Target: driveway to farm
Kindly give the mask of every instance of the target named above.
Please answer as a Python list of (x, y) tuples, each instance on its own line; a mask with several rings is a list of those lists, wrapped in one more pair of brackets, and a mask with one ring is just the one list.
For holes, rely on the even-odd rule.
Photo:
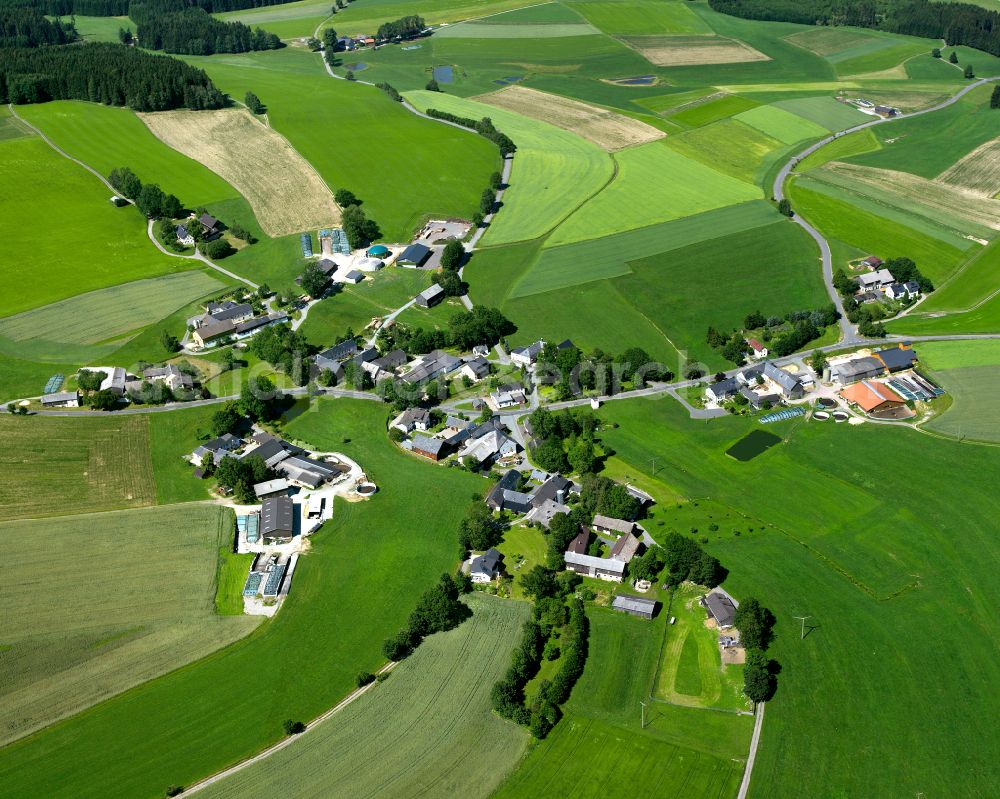
[(259, 285), (249, 280), (219, 266), (203, 255), (196, 249), (194, 255), (184, 255), (169, 251), (156, 237), (153, 231), (154, 219), (149, 219), (147, 226), (147, 234), (150, 240), (163, 254), (174, 257), (191, 260), (199, 260), (209, 267), (229, 277), (245, 284), (255, 290), (259, 289)]
[[(929, 108), (888, 118), (879, 118), (830, 135), (793, 156), (779, 171), (774, 180), (772, 195), (776, 201), (784, 200), (784, 184), (799, 162), (838, 138), (879, 125), (902, 119), (907, 119), (938, 111), (951, 106), (967, 94), (982, 85), (1000, 79), (1000, 77), (988, 77), (974, 81), (946, 100)], [(829, 244), (823, 235), (797, 213), (791, 218), (812, 237), (820, 248), (824, 280), (831, 300), (841, 315), (840, 324), (842, 339), (839, 344), (843, 346), (861, 343), (856, 329), (846, 317), (842, 300), (833, 283), (833, 271), (832, 256)]]
[(755, 721), (748, 758), (739, 790), (737, 799), (746, 799), (760, 739), (765, 710), (766, 703), (761, 703), (757, 705), (757, 709)]

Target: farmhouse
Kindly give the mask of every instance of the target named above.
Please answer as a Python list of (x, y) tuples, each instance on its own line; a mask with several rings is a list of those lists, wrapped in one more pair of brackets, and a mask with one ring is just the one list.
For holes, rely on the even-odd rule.
[(288, 315), (284, 312), (279, 311), (263, 316), (256, 317), (236, 324), (233, 333), (236, 339), (244, 339), (251, 336), (260, 329), (267, 326), (283, 323), (288, 321)]
[(755, 338), (751, 338), (746, 340), (747, 345), (749, 346), (752, 352), (751, 357), (756, 360), (764, 359), (768, 357), (768, 349)]
[(500, 574), (503, 556), (498, 550), (492, 548), (472, 560), (470, 571), (470, 575), (472, 582), (482, 584), (491, 582)]
[(882, 375), (886, 369), (883, 361), (875, 357), (860, 357), (831, 366), (831, 378), (843, 385), (847, 385)]
[(261, 433), (252, 437), (255, 446), (244, 453), (243, 457), (258, 456), (268, 468), (273, 468), (284, 459), (293, 456), (302, 456), (306, 454), (305, 450), (268, 433)]
[(470, 461), (480, 466), (496, 461), (500, 461), (517, 455), (519, 444), (499, 430), (493, 429), (481, 436), (473, 435), (472, 439), (458, 455), (463, 462)]
[(501, 387), (492, 392), (489, 397), (490, 405), (497, 410), (502, 410), (508, 408), (521, 406), (528, 403), (523, 387), (519, 386), (513, 386)]
[(545, 345), (544, 340), (539, 340), (525, 347), (516, 348), (511, 351), (510, 356), (511, 363), (526, 368), (531, 366), (536, 363), (537, 359), (543, 350)]
[(228, 320), (218, 321), (213, 320), (202, 324), (192, 332), (192, 338), (197, 346), (203, 348), (234, 335), (236, 326), (233, 322)]
[(738, 605), (729, 594), (720, 588), (715, 588), (701, 598), (700, 602), (707, 612), (715, 621), (719, 630), (729, 629), (733, 626)]
[(917, 360), (917, 354), (913, 349), (906, 345), (899, 345), (899, 346), (876, 351), (873, 354), (875, 358), (879, 359), (890, 373), (893, 373), (912, 368)]
[(885, 268), (859, 275), (855, 279), (861, 290), (880, 289), (895, 282), (894, 276)]
[(610, 555), (611, 558), (626, 563), (630, 562), (637, 552), (641, 544), (641, 540), (631, 533), (627, 533), (620, 536), (612, 548)]
[(191, 459), (195, 465), (202, 466), (209, 462), (217, 464), (225, 457), (238, 449), (242, 445), (242, 441), (231, 434), (227, 433), (198, 446), (192, 454)]
[(530, 496), (517, 490), (521, 481), (521, 474), (514, 468), (505, 473), (493, 488), (487, 497), (486, 504), (493, 511), (509, 510), (516, 513), (528, 513), (531, 508)]
[(563, 554), (567, 569), (585, 576), (594, 577), (607, 581), (622, 582), (626, 566), (625, 561), (601, 558), (584, 554), (579, 554), (567, 551)]
[(410, 244), (400, 255), (396, 262), (398, 265), (408, 267), (420, 267), (427, 261), (431, 254), (431, 249), (422, 244)]
[(418, 408), (411, 408), (402, 412), (390, 422), (390, 429), (396, 429), (405, 434), (408, 434), (414, 430), (427, 431), (431, 424), (431, 419), (430, 414), (426, 409)]
[(125, 369), (121, 367), (111, 367), (103, 369), (105, 376), (100, 385), (100, 391), (109, 391), (120, 396), (124, 396), (127, 379), (127, 374)]
[(195, 240), (189, 231), (187, 225), (177, 225), (175, 231), (176, 239), (179, 244), (186, 246), (192, 246), (195, 244)]
[(730, 399), (735, 396), (739, 389), (740, 385), (737, 377), (730, 377), (707, 386), (705, 390), (705, 396), (707, 400), (717, 403)]
[(566, 514), (570, 514), (570, 509), (567, 505), (551, 500), (546, 500), (541, 503), (533, 506), (532, 510), (528, 515), (527, 519), (538, 523), (547, 529), (549, 528), (552, 518), (557, 514), (561, 513)]
[(143, 371), (143, 379), (152, 382), (162, 382), (173, 391), (184, 389), (191, 389), (193, 386), (193, 380), (191, 376), (182, 372), (175, 364), (168, 364), (161, 367), (153, 367)]
[(863, 380), (842, 390), (840, 396), (863, 411), (870, 416), (877, 418), (901, 418), (907, 414), (903, 411), (906, 402), (894, 391), (880, 382), (868, 380)]
[(774, 383), (784, 399), (800, 399), (805, 393), (804, 387), (799, 379), (790, 373), (778, 367), (772, 362), (768, 361), (764, 367), (763, 375)]
[(341, 464), (328, 464), (309, 458), (292, 455), (283, 459), (274, 467), (277, 472), (285, 475), (289, 482), (305, 487), (314, 489), (349, 470), (348, 466)]
[(420, 455), (434, 461), (438, 461), (447, 455), (447, 444), (441, 439), (418, 435), (414, 435), (412, 442), (412, 451), (416, 454)]
[(624, 612), (630, 615), (649, 620), (653, 618), (658, 603), (654, 600), (631, 595), (619, 594), (614, 597), (611, 605), (612, 609)]
[(489, 375), (490, 371), (490, 366), (488, 361), (479, 355), (466, 361), (462, 366), (460, 370), (461, 374), (473, 381), (477, 381), (483, 379)]
[(589, 544), (591, 534), (589, 529), (581, 524), (580, 533), (568, 544), (566, 552), (577, 554), (586, 554)]
[(79, 396), (77, 391), (65, 391), (61, 392), (51, 393), (42, 396), (40, 401), (42, 406), (47, 408), (62, 407), (79, 407)]
[(594, 518), (592, 523), (594, 531), (600, 534), (613, 534), (632, 535), (636, 526), (634, 522), (621, 520), (611, 517), (597, 514)]
[(420, 361), (407, 373), (403, 375), (401, 379), (408, 384), (416, 385), (440, 376), (447, 375), (459, 368), (462, 363), (460, 359), (441, 350), (435, 350), (422, 357)]
[(286, 496), (277, 496), (265, 499), (262, 506), (260, 524), (260, 531), (265, 544), (286, 544), (292, 540), (294, 533), (294, 506), (291, 498)]
[(548, 502), (554, 502), (563, 506), (571, 489), (572, 485), (571, 481), (560, 475), (553, 475), (546, 480), (542, 485), (537, 488), (532, 497), (532, 507), (537, 508)]
[(206, 236), (211, 237), (216, 235), (220, 232), (221, 228), (219, 220), (207, 213), (202, 213), (197, 220)]
[(429, 308), (434, 306), (441, 302), (445, 296), (443, 288), (437, 284), (433, 284), (415, 297), (415, 304), (420, 307)]
[(748, 386), (743, 386), (740, 390), (740, 395), (747, 399), (750, 405), (756, 410), (772, 407), (780, 401), (780, 396), (776, 394), (768, 394), (755, 392)]
[(206, 314), (195, 324), (198, 325), (215, 321), (230, 321), (237, 323), (252, 318), (254, 314), (253, 307), (246, 303), (236, 303), (232, 301), (225, 301), (221, 303), (210, 302), (206, 307)]
[(359, 350), (355, 339), (347, 339), (321, 352), (314, 357), (314, 364), (318, 372), (324, 371), (339, 372), (341, 364), (359, 354)]
[(396, 349), (379, 358), (374, 359), (371, 363), (386, 371), (392, 372), (406, 364), (408, 360), (407, 354), (402, 349)]

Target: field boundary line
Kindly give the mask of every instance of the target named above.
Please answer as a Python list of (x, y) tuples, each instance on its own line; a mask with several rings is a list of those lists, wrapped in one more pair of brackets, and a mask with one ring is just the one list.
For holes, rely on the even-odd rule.
[[(335, 715), (369, 691), (378, 684), (377, 680), (356, 689), (334, 706), (306, 724), (303, 732), (287, 736), (276, 743), (253, 756), (231, 766), (184, 789), (184, 795), (195, 793), (241, 771), (249, 766), (262, 761), (292, 744)], [(377, 676), (390, 673), (399, 663), (391, 661), (378, 670)]]

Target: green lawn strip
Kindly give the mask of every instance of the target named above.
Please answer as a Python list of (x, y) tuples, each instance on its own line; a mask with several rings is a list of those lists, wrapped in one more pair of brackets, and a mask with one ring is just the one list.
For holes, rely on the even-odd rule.
[(796, 173), (801, 173), (817, 168), (830, 161), (839, 160), (847, 161), (854, 156), (878, 150), (882, 146), (870, 128), (834, 140), (798, 163), (795, 168)]
[(872, 119), (851, 105), (840, 102), (831, 96), (816, 96), (777, 101), (772, 105), (809, 120), (831, 131), (843, 130), (865, 122)]
[(478, 250), (473, 254), (464, 269), (463, 277), (470, 285), (470, 296), (475, 303), (499, 307), (506, 299), (512, 288), (536, 260), (541, 240)]
[[(21, 786), (44, 785), (48, 797), (105, 796), (108, 783), (127, 795), (159, 795), (167, 784), (186, 784), (252, 754), (281, 737), (281, 722), (288, 718), (308, 720), (336, 703), (353, 689), (358, 671), (374, 671), (382, 662), (381, 641), (401, 627), (420, 593), (455, 564), (455, 530), (471, 493), (485, 491), (486, 482), (467, 473), (434, 467), (399, 452), (384, 434), (387, 410), (375, 402), (324, 400), (286, 425), (285, 434), (324, 451), (339, 450), (358, 461), (380, 489), (371, 501), (339, 504), (297, 567), (292, 590), (280, 613), (251, 636), (198, 663), (154, 681), (9, 748), (0, 755), (0, 772), (11, 792), (23, 792)], [(267, 675), (267, 698), (246, 686), (262, 675)], [(58, 750), (58, 762), (48, 755)]]
[(241, 616), (244, 612), (242, 592), (250, 568), (255, 558), (253, 553), (239, 554), (232, 552), (232, 543), (226, 543), (220, 547), (216, 579), (215, 607), (218, 614), (225, 616)]
[(917, 316), (934, 312), (963, 312), (990, 298), (1000, 287), (1000, 244), (994, 243), (987, 247), (980, 249), (963, 267), (925, 299), (914, 312)]
[(702, 694), (703, 688), (701, 669), (699, 662), (699, 649), (697, 640), (690, 632), (684, 639), (680, 654), (674, 685), (676, 692), (690, 696), (697, 697)]
[(910, 315), (887, 323), (887, 328), (891, 333), (901, 335), (950, 335), (1000, 332), (1000, 296), (988, 300), (973, 310), (949, 313), (936, 317), (932, 316)]
[(460, 299), (456, 297), (450, 297), (431, 308), (423, 308), (416, 305), (412, 305), (396, 317), (400, 323), (411, 327), (421, 327), (425, 329), (435, 329), (444, 330), (453, 316), (466, 310)]
[(444, 28), (435, 34), (436, 38), (499, 39), (507, 40), (530, 39), (565, 38), (597, 35), (601, 33), (593, 26), (580, 20), (576, 22), (557, 24), (504, 24), (496, 23), (486, 24), (475, 21), (466, 22)]
[(21, 565), (8, 581), (4, 599), (9, 611), (3, 625), (4, 648), (0, 656), (5, 675), (3, 694), (5, 710), (0, 739), (4, 744), (213, 652), (250, 632), (258, 622), (252, 618), (222, 619), (214, 613), (215, 567), (219, 544), (231, 533), (232, 517), (221, 508), (207, 505), (141, 509), (0, 524), (7, 553)]
[(565, 4), (558, 2), (544, 2), (540, 4), (530, 5), (516, 10), (493, 14), (477, 19), (481, 24), (506, 26), (527, 24), (532, 25), (557, 25), (584, 21), (582, 15)]
[[(724, 174), (679, 153), (659, 141), (625, 150), (616, 154), (618, 172), (611, 184), (583, 206), (558, 227), (547, 242), (550, 246), (597, 238), (760, 198), (762, 193), (759, 188)], [(649, 181), (649, 175), (671, 175), (671, 180)]]
[[(477, 135), (413, 116), (377, 88), (332, 79), (323, 71), (319, 56), (294, 47), (276, 51), (206, 58), (186, 57), (190, 62), (207, 71), (223, 90), (238, 98), (251, 89), (267, 104), (269, 122), (313, 165), (332, 189), (347, 187), (363, 200), (365, 213), (378, 223), (386, 240), (405, 241), (430, 216), (467, 218), (474, 212), (491, 173), (500, 167), (497, 147)], [(380, 133), (374, 140), (370, 132), (376, 128)], [(335, 132), (336, 145), (332, 147), (330, 137)]]
[(879, 72), (885, 70), (890, 70), (902, 64), (909, 58), (926, 54), (934, 45), (939, 45), (940, 41), (924, 40), (903, 42), (889, 47), (872, 50), (865, 52), (863, 48), (843, 52), (834, 59), (829, 59), (833, 62), (838, 75), (847, 77)]
[(118, 31), (123, 28), (135, 31), (135, 26), (127, 16), (97, 17), (74, 15), (73, 19), (76, 30), (85, 42), (95, 41), (100, 42), (119, 42)]
[(860, 207), (861, 203), (854, 205), (843, 199), (822, 194), (807, 185), (800, 185), (800, 180), (807, 184), (807, 180), (799, 178), (789, 184), (788, 190), (794, 209), (826, 235), (843, 241), (857, 248), (886, 259), (903, 256), (913, 259), (932, 280), (942, 280), (961, 263), (965, 256), (960, 250), (949, 244), (888, 217)]
[(49, 378), (56, 374), (71, 375), (77, 366), (71, 364), (47, 363), (34, 362), (6, 355), (0, 352), (0, 402), (40, 395)]
[(927, 429), (964, 440), (1000, 442), (1000, 363), (996, 362), (989, 365), (960, 367), (933, 371), (933, 377), (952, 397), (952, 405), (940, 415), (930, 420), (923, 426)]
[(384, 22), (391, 21), (407, 15), (420, 14), (428, 24), (450, 23), (466, 19), (479, 18), (537, 4), (535, 0), (440, 0), (431, 6), (412, 0), (384, 0), (374, 4), (352, 4), (332, 18), (328, 24), (351, 35), (374, 32)]
[(536, 238), (552, 229), (576, 207), (604, 187), (612, 176), (614, 165), (608, 154), (580, 136), (543, 122), (485, 104), (430, 92), (406, 92), (407, 99), (423, 111), (430, 107), (472, 118), (490, 117), (496, 126), (513, 140), (518, 147), (504, 203), (484, 237), (484, 244), (491, 246)]
[[(677, 109), (676, 113), (681, 113), (685, 110), (692, 110), (701, 105), (710, 105), (714, 103), (718, 93), (712, 86), (693, 89), (670, 92), (666, 94), (657, 94), (649, 96), (643, 96), (633, 101), (637, 105), (658, 114), (666, 114)], [(709, 121), (715, 121), (715, 114), (709, 114)], [(723, 117), (729, 114), (724, 112)], [(667, 88), (662, 86), (658, 89)]]
[(696, 102), (673, 113), (669, 114), (668, 118), (675, 123), (688, 127), (697, 127), (730, 118), (741, 112), (757, 107), (760, 103), (749, 97), (738, 95), (729, 94), (704, 102)]
[[(60, 155), (35, 136), (0, 143), (0, 169), (5, 173), (7, 190), (0, 197), (0, 228), (5, 250), (7, 290), (0, 299), (0, 315), (7, 316), (95, 289), (191, 268), (195, 263), (159, 254), (147, 238), (142, 217), (133, 207), (116, 208), (109, 202), (110, 192), (92, 175)], [(58, 218), (58, 235), (40, 235), (25, 219)], [(71, 251), (67, 250), (67, 242), (73, 242)]]
[(539, 529), (522, 526), (517, 526), (509, 529), (504, 535), (503, 542), (497, 547), (505, 555), (505, 570), (514, 578), (511, 596), (515, 599), (526, 599), (518, 576), (528, 571), (536, 565), (545, 565), (547, 546), (544, 535)]

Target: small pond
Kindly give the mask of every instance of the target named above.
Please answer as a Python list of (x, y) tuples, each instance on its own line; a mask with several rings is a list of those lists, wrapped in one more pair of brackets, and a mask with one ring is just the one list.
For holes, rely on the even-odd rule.
[(625, 78), (616, 80), (615, 83), (628, 86), (646, 86), (655, 84), (657, 78), (653, 75), (645, 75), (643, 76), (637, 76), (629, 78)]
[(781, 442), (781, 438), (773, 433), (761, 430), (754, 430), (731, 446), (725, 453), (739, 461), (748, 461), (761, 454), (773, 446)]
[(369, 65), (363, 62), (358, 62), (351, 64), (346, 64), (345, 67), (347, 69), (354, 72), (358, 72), (363, 71), (367, 69)]
[(454, 82), (454, 68), (450, 65), (446, 65), (444, 66), (438, 66), (433, 68), (433, 78), (439, 83), (444, 83), (449, 84)]

